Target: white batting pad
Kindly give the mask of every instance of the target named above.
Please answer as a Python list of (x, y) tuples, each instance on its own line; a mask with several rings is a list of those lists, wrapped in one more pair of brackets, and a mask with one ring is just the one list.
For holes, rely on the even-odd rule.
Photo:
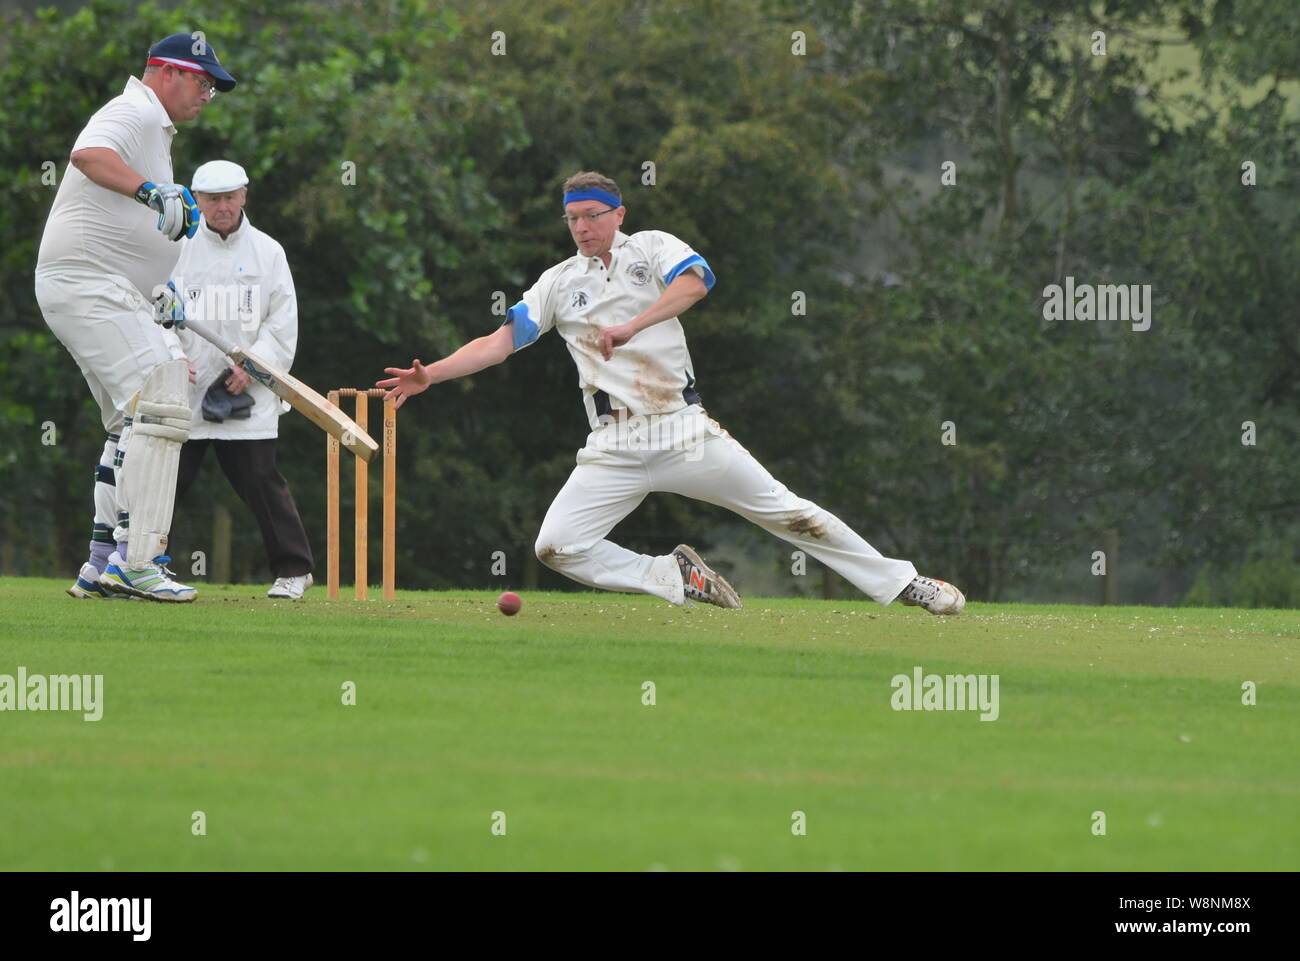
[(189, 435), (192, 414), (188, 394), (188, 362), (181, 358), (156, 365), (134, 398), (130, 410), (131, 424), (129, 435), (122, 438), (127, 448), (117, 477), (119, 509), (128, 515), (128, 568), (140, 568), (166, 552), (168, 533), (172, 519), (180, 449)]

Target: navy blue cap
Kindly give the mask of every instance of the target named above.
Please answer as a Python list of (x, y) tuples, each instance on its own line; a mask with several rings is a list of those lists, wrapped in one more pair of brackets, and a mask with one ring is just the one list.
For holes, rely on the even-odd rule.
[(236, 81), (221, 65), (214, 50), (201, 34), (177, 33), (164, 38), (149, 48), (147, 66), (171, 65), (181, 69), (210, 74), (218, 91), (227, 93), (235, 87)]

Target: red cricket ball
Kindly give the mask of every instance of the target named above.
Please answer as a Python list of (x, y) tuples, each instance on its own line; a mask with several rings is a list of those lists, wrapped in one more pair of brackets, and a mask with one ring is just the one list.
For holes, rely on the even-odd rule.
[(516, 592), (506, 591), (501, 594), (497, 602), (498, 609), (505, 615), (512, 616), (519, 612), (523, 603), (521, 598)]

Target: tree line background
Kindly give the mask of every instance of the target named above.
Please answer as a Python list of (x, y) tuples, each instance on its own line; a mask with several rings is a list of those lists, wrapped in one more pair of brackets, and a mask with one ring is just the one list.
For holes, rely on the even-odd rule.
[[(249, 219), (284, 244), (298, 289), (301, 335), (294, 373), (319, 389), (370, 384), (387, 365), (440, 356), (497, 325), (495, 292), (511, 304), (543, 269), (573, 253), (559, 216), (559, 183), (576, 169), (599, 169), (621, 182), (629, 212), (625, 229), (662, 228), (683, 237), (709, 260), (719, 279), (713, 294), (683, 318), (706, 408), (783, 481), (860, 530), (880, 550), (961, 585), (973, 599), (1300, 606), (1300, 233), (1296, 232), (1300, 176), (1300, 8), (1290, 0), (859, 0), (852, 2), (645, 0), (600, 5), (554, 0), (145, 4), (100, 1), (5, 14), (0, 64), (0, 574), (71, 575), (84, 557), (102, 428), (76, 365), (44, 325), (31, 290), (36, 251), (55, 188), (41, 181), (45, 160), (63, 176), (73, 139), (92, 113), (141, 70), (147, 45), (169, 32), (202, 29), (240, 85), (179, 131), (172, 153), (181, 182), (205, 159), (232, 158), (250, 171)], [(573, 586), (531, 557), (536, 531), (588, 431), (567, 349), (554, 334), (496, 369), (430, 390), (398, 415), (398, 577), (401, 587)], [(612, 534), (631, 548), (660, 554), (687, 539), (736, 577), (742, 592), (857, 595), (813, 562), (796, 576), (788, 546), (710, 506), (654, 494)], [(268, 578), (256, 527), (211, 463), (177, 513), (172, 552), (186, 575), (192, 551), (222, 554), (224, 518), (233, 518), (231, 566), (208, 572), (243, 580)], [(1126, 322), (1043, 321), (1043, 288), (1068, 277), (1090, 284), (1151, 284), (1152, 329), (1134, 333)], [(282, 417), (280, 456), (324, 569), (324, 436), (300, 416)], [(378, 529), (378, 471), (372, 468), (372, 532)], [(505, 552), (507, 576), (492, 576), (493, 551)], [(1094, 575), (1097, 550), (1106, 551), (1110, 577)], [(345, 581), (351, 511), (345, 495)]]

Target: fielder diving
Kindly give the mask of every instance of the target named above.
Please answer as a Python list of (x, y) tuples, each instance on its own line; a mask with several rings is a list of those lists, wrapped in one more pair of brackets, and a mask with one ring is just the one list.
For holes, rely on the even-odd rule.
[(736, 591), (686, 544), (661, 557), (638, 554), (607, 540), (608, 533), (652, 492), (670, 492), (727, 508), (816, 558), (882, 605), (896, 600), (938, 614), (959, 614), (966, 600), (954, 585), (918, 575), (912, 562), (884, 557), (837, 517), (788, 490), (704, 411), (679, 317), (712, 289), (715, 277), (707, 262), (680, 239), (663, 231), (620, 232), (626, 211), (616, 182), (598, 173), (582, 171), (564, 183), (563, 213), (578, 253), (544, 272), (495, 332), (472, 341), (427, 367), (416, 358), (408, 369), (386, 368), (389, 378), (378, 382), (399, 405), (433, 385), (500, 363), (554, 328), (565, 341), (575, 362), (592, 431), (572, 473), (547, 512), (535, 545), (539, 561), (578, 582), (594, 588), (651, 594), (680, 606), (688, 599), (727, 608), (742, 606)]

